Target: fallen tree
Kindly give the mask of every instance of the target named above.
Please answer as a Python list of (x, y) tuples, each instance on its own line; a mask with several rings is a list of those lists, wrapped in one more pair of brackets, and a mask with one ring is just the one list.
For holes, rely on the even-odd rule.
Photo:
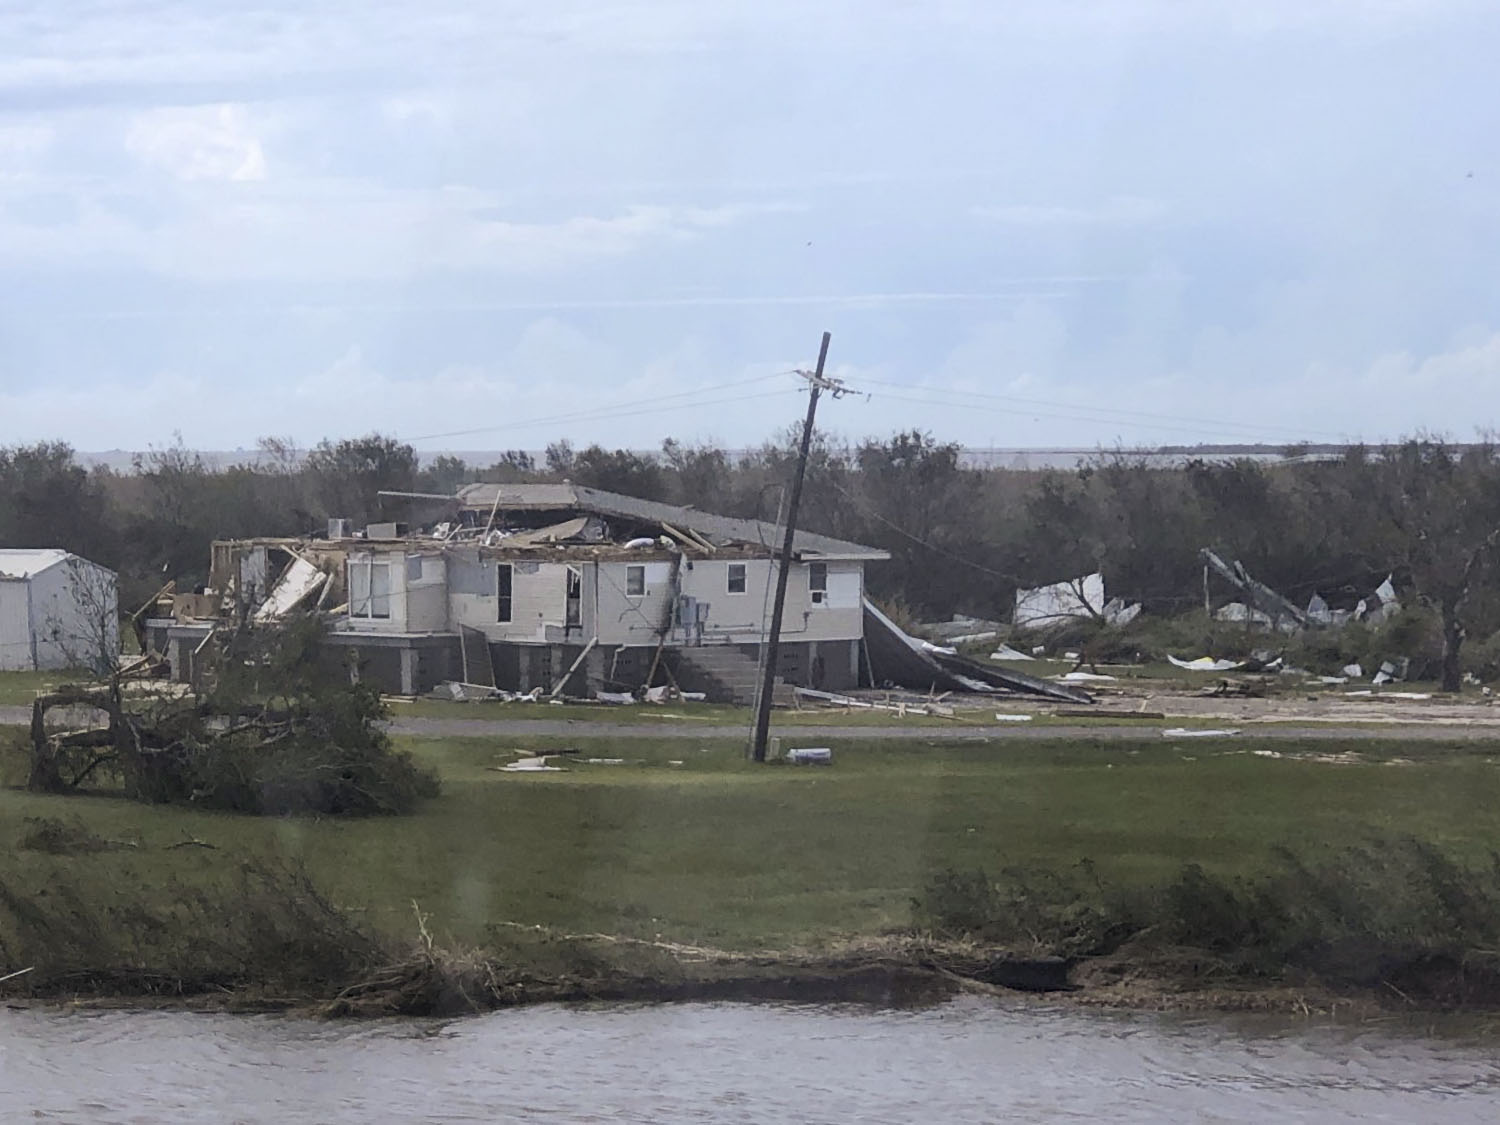
[[(310, 614), (269, 625), (245, 623), (219, 642), (208, 672), (194, 691), (183, 695), (162, 691), (125, 695), (118, 675), (103, 685), (67, 685), (33, 702), (29, 789), (46, 792), (69, 792), (112, 779), (128, 797), (148, 803), (193, 803), (203, 807), (265, 815), (299, 814), (356, 815), (403, 813), (437, 791), (436, 777), (393, 748), (379, 723), (385, 712), (377, 691), (356, 681), (325, 651), (323, 623)], [(49, 729), (48, 713), (69, 708), (66, 730)]]

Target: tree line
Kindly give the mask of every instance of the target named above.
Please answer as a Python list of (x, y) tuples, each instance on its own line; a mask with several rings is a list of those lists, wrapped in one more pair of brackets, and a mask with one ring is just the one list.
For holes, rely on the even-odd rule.
[[(1142, 602), (1148, 615), (1179, 615), (1202, 605), (1201, 548), (1211, 548), (1301, 605), (1315, 594), (1350, 605), (1391, 574), (1403, 601), (1428, 615), (1441, 642), (1443, 679), (1457, 687), (1460, 649), (1468, 638), (1490, 639), (1500, 627), (1496, 548), (1500, 532), (1500, 451), (1488, 440), (1460, 445), (1429, 437), (1282, 462), (1186, 460), (1167, 468), (1127, 453), (1102, 451), (1077, 469), (1016, 470), (967, 466), (957, 445), (913, 430), (854, 443), (820, 432), (813, 443), (800, 521), (806, 528), (888, 550), (892, 559), (867, 569), (870, 594), (916, 617), (1008, 617), (1016, 589), (1103, 571), (1110, 593)], [(220, 468), (178, 443), (137, 457), (130, 472), (84, 467), (66, 443), (48, 442), (0, 449), (0, 546), (64, 547), (120, 572), (122, 607), (138, 604), (170, 577), (183, 590), (206, 580), (212, 539), (318, 533), (329, 518), (406, 519), (409, 503), (378, 496), (382, 490), (448, 494), (468, 481), (571, 481), (580, 484), (741, 517), (775, 521), (797, 457), (794, 430), (743, 455), (669, 439), (654, 453), (555, 442), (539, 457), (515, 450), (482, 467), (445, 455), (423, 463), (411, 446), (379, 433), (298, 450), (289, 442), (266, 438), (253, 459)]]

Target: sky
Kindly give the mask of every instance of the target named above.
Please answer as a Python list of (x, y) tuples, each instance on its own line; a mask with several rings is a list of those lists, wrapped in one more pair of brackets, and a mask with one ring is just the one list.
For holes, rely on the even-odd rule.
[(669, 437), (741, 448), (778, 436), (806, 410), (801, 378), (831, 331), (828, 370), (854, 393), (819, 403), (819, 424), (852, 440), (915, 427), (970, 446), (1020, 447), (1377, 440), (1421, 432), (1470, 439), (1500, 416), (1500, 105), (1492, 78), (1500, 8), (1488, 0), (659, 0), (393, 1), (385, 0), (0, 0), (0, 445), (64, 439), (81, 450), (248, 447), (271, 435), (300, 445), (380, 431), (427, 449), (538, 449), (557, 438), (644, 450)]

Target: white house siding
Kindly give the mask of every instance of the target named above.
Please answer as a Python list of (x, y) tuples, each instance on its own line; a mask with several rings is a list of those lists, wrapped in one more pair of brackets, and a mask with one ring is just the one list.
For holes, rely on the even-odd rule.
[(345, 627), (351, 631), (376, 633), (439, 632), (448, 630), (447, 563), (441, 556), (408, 554), (400, 551), (366, 551), (349, 553), (348, 566), (357, 567), (371, 562), (387, 564), (389, 571), (389, 617), (355, 616), (361, 600), (355, 597), (356, 584), (351, 578), (347, 587), (350, 591), (350, 610), (345, 619)]
[[(666, 560), (643, 559), (638, 562), (610, 561), (597, 563), (597, 631), (601, 645), (655, 644), (673, 596), (671, 581), (672, 562)], [(644, 568), (645, 593), (635, 596), (628, 594), (628, 576), (631, 565)]]
[(406, 631), (416, 633), (448, 631), (448, 593), (445, 558), (435, 556), (408, 556), (404, 589), (405, 603)]
[[(454, 555), (450, 560), (448, 608), (452, 627), (467, 626), (481, 630), (491, 641), (544, 641), (549, 639), (549, 628), (554, 634), (565, 627), (567, 572), (569, 565), (583, 572), (583, 603), (587, 611), (591, 586), (588, 567), (592, 564), (532, 561), (523, 559), (499, 560), (468, 555)], [(499, 605), (496, 567), (506, 563), (512, 566), (510, 622), (498, 622)]]
[[(768, 589), (774, 582), (774, 569), (770, 559), (733, 560), (746, 566), (746, 593), (728, 594), (728, 560), (712, 559), (683, 560), (679, 573), (680, 593), (709, 604), (709, 617), (703, 633), (703, 643), (759, 643), (764, 615), (769, 613)], [(809, 589), (809, 566), (805, 563), (795, 563), (789, 577), (782, 636), (788, 640), (853, 640), (862, 637), (862, 566), (856, 561), (828, 561), (828, 596), (823, 604), (812, 604)], [(627, 561), (600, 563), (598, 633), (601, 644), (654, 644), (670, 598), (670, 562), (645, 562), (646, 572), (646, 594), (638, 597), (627, 596)]]
[[(391, 615), (386, 619), (349, 618), (351, 630), (377, 632), (438, 632), (466, 626), (480, 630), (491, 642), (581, 643), (596, 636), (602, 646), (655, 644), (674, 597), (671, 559), (660, 557), (574, 562), (485, 558), (477, 552), (448, 551), (443, 558), (423, 557), (420, 580), (402, 555), (391, 554)], [(677, 591), (710, 605), (703, 643), (758, 644), (775, 572), (770, 559), (745, 559), (746, 593), (728, 594), (728, 560), (684, 558), (680, 563)], [(808, 563), (795, 563), (789, 578), (782, 636), (789, 641), (858, 640), (862, 635), (862, 563), (830, 560), (825, 600), (817, 605), (810, 599)], [(568, 570), (577, 569), (581, 578), (580, 617), (574, 628), (566, 627)], [(512, 567), (510, 621), (499, 622), (498, 566)], [(630, 567), (644, 567), (645, 589), (639, 596), (628, 593)], [(370, 557), (352, 553), (351, 562)]]

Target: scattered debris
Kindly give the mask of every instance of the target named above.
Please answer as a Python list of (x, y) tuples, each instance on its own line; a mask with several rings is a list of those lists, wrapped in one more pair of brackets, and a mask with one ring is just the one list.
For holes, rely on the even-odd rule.
[(1033, 720), (1033, 716), (1029, 714), (1016, 714), (997, 712), (995, 715), (995, 720), (1003, 722), (1029, 722)]
[(1002, 627), (1000, 622), (958, 614), (954, 614), (950, 621), (923, 623), (918, 628), (923, 635), (955, 645), (966, 643), (980, 643), (997, 638)]
[(490, 767), (501, 772), (567, 772), (560, 767), (549, 765), (547, 757), (524, 758), (500, 767)]
[(1072, 671), (1053, 678), (1066, 683), (1116, 681), (1116, 677), (1106, 674), (1098, 674), (1079, 671)]
[(942, 690), (985, 693), (1012, 692), (1044, 696), (1066, 702), (1086, 704), (1094, 701), (1084, 692), (1016, 671), (987, 665), (959, 656), (933, 651), (903, 631), (870, 601), (864, 600), (865, 639), (872, 677), (876, 683), (887, 683), (923, 690)]
[(1140, 614), (1142, 610), (1142, 603), (1134, 603), (1126, 604), (1123, 599), (1117, 597), (1111, 599), (1104, 607), (1103, 615), (1106, 623), (1111, 626), (1121, 628), (1133, 622)]
[(1034, 661), (1034, 657), (1013, 648), (1007, 644), (1001, 644), (997, 650), (990, 654), (989, 659), (996, 661)]
[(1103, 620), (1106, 602), (1103, 576), (1099, 572), (1074, 579), (1030, 589), (1016, 589), (1013, 623), (1019, 628), (1046, 628), (1080, 619)]
[(1214, 729), (1210, 728), (1179, 728), (1164, 729), (1161, 734), (1167, 738), (1216, 738), (1236, 736), (1240, 734), (1241, 730), (1237, 728)]
[(1251, 576), (1240, 562), (1228, 563), (1206, 547), (1199, 552), (1205, 563), (1204, 584), (1205, 600), (1208, 596), (1208, 576), (1210, 572), (1216, 573), (1248, 599), (1249, 606), (1234, 602), (1245, 614), (1239, 617), (1225, 617), (1222, 613), (1230, 607), (1224, 606), (1216, 616), (1221, 620), (1242, 620), (1284, 630), (1308, 626), (1309, 616), (1280, 594)]
[(791, 748), (786, 753), (786, 760), (792, 764), (831, 765), (832, 761), (832, 750), (828, 748)]
[(875, 701), (813, 689), (799, 687), (794, 689), (794, 697), (799, 700), (811, 700), (846, 709), (861, 709), (891, 712), (901, 716), (912, 714), (924, 714), (950, 718), (954, 716), (954, 708), (934, 700), (918, 702), (906, 701)]
[(254, 620), (261, 622), (276, 620), (295, 609), (321, 588), (329, 576), (307, 559), (295, 554), (293, 559), (254, 614)]
[(1356, 662), (1344, 666), (1341, 670), (1341, 674), (1346, 677), (1352, 679), (1359, 679), (1363, 677), (1363, 671), (1362, 666)]
[(1262, 611), (1236, 601), (1227, 603), (1214, 612), (1214, 619), (1221, 622), (1248, 624), (1263, 628), (1271, 628), (1274, 624), (1274, 619)]
[(1058, 708), (1053, 713), (1055, 717), (1066, 718), (1152, 720), (1162, 720), (1167, 717), (1164, 712), (1143, 710), (1129, 711), (1114, 709), (1096, 709)]
[(1224, 659), (1215, 659), (1208, 656), (1199, 657), (1192, 660), (1184, 660), (1169, 654), (1167, 658), (1172, 665), (1183, 669), (1195, 671), (1220, 672), (1238, 669), (1244, 667), (1242, 663)]
[(1216, 684), (1202, 690), (1200, 694), (1204, 696), (1215, 697), (1265, 698), (1267, 692), (1266, 681), (1251, 679), (1242, 681), (1221, 680)]

